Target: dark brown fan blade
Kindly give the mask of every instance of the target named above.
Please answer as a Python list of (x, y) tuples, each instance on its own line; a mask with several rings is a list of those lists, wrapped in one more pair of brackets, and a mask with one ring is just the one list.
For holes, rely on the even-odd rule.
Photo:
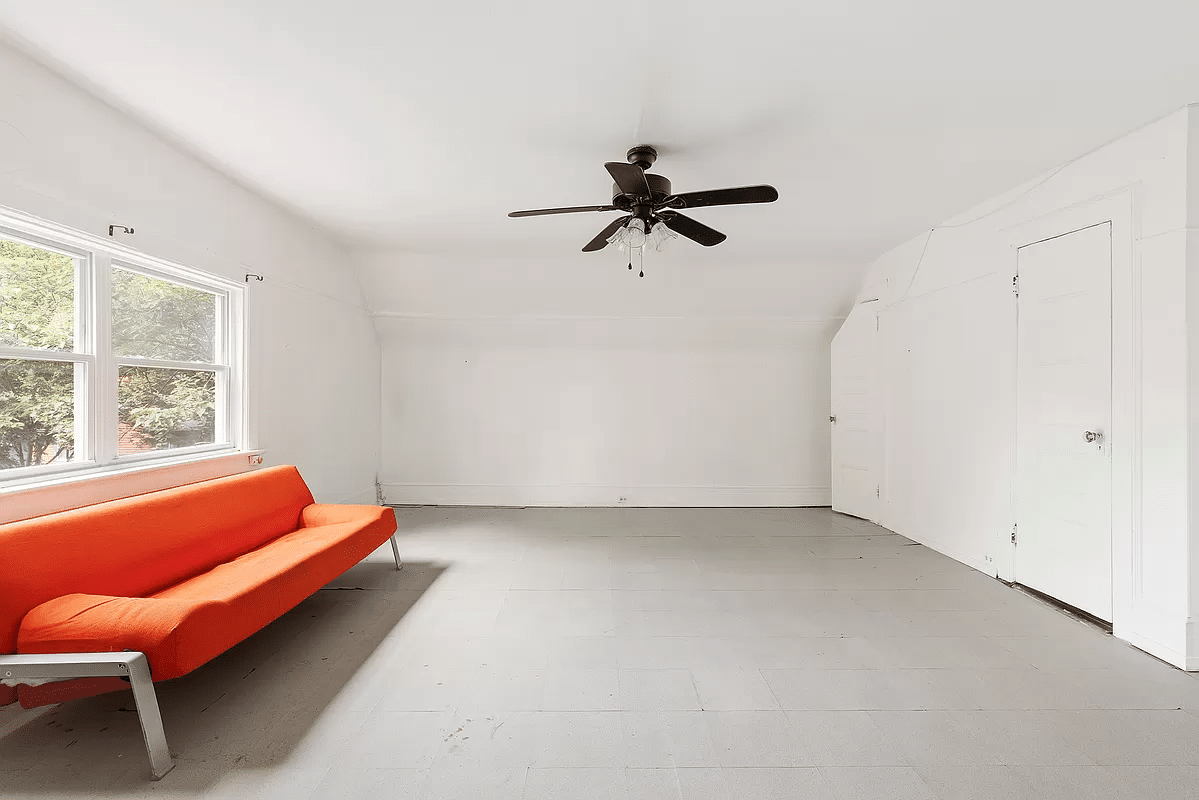
[(724, 241), (728, 236), (693, 219), (674, 212), (664, 212), (659, 215), (668, 228), (706, 247), (714, 246)]
[(633, 164), (617, 162), (608, 162), (604, 165), (623, 193), (637, 197), (650, 197), (650, 189), (643, 170), (639, 167)]
[(582, 248), (582, 252), (591, 252), (602, 250), (608, 243), (607, 239), (631, 218), (631, 215), (626, 215), (614, 221), (603, 229), (595, 238)]
[(709, 206), (775, 202), (778, 198), (778, 192), (774, 187), (767, 185), (752, 186), (691, 192), (673, 195), (665, 200), (664, 205), (670, 208), (693, 208)]
[(523, 217), (545, 215), (586, 212), (597, 212), (619, 210), (616, 206), (608, 205), (601, 206), (566, 207), (560, 208), (540, 209), (509, 212), (508, 217)]

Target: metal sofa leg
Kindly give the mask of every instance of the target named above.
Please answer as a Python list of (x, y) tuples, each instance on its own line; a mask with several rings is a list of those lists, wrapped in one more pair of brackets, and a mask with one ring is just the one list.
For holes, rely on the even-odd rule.
[(142, 652), (123, 651), (118, 652), (0, 655), (0, 684), (15, 686), (24, 684), (34, 686), (76, 678), (108, 676), (127, 677), (131, 684), (150, 763), (152, 780), (160, 779), (173, 769), (174, 763), (170, 755), (147, 659)]
[(175, 766), (170, 754), (162, 723), (161, 716), (147, 660), (143, 654), (138, 653), (129, 663), (129, 676), (151, 767), (151, 776), (153, 780), (159, 780)]
[(395, 536), (395, 533), (389, 538), (397, 570), (402, 569), (403, 564), (400, 557), (398, 546)]

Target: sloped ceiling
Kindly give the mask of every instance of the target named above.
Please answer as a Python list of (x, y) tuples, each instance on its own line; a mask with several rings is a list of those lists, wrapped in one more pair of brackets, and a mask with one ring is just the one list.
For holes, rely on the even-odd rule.
[[(757, 269), (754, 292), (786, 285), (816, 300), (808, 313), (840, 314), (863, 268), (879, 253), (963, 209), (1199, 97), (1199, 3), (1185, 0), (1012, 0), (997, 2), (862, 0), (660, 0), (650, 3), (507, 2), (384, 2), (380, 0), (0, 1), (0, 23), (17, 45), (262, 193), (300, 212), (351, 245), (374, 251), (362, 270), (370, 294), (386, 295), (388, 261), (377, 252), (400, 254), (396, 270), (412, 270), (418, 261), (455, 265), (444, 280), (466, 281), (489, 264), (618, 264), (618, 254), (579, 255), (578, 250), (609, 218), (599, 214), (512, 220), (510, 209), (607, 202), (611, 184), (601, 162), (621, 159), (632, 144), (652, 143), (662, 154), (654, 170), (670, 177), (677, 191), (768, 182), (782, 195), (774, 205), (707, 209), (693, 215), (730, 235), (728, 241), (701, 255), (696, 244), (675, 242), (666, 263), (692, 268), (692, 292), (728, 283), (711, 277), (718, 271)], [(550, 266), (534, 275), (509, 268), (511, 294), (545, 283)], [(551, 283), (561, 292), (590, 286), (564, 276)]]

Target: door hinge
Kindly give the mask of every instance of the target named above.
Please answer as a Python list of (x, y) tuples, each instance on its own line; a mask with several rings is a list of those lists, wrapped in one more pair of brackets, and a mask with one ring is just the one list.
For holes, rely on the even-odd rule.
[(881, 487), (877, 486), (876, 487), (876, 497), (880, 497), (881, 499)]
[(1015, 275), (1012, 280), (1012, 291), (1018, 298), (1019, 296), (1020, 289), (1019, 284), (1019, 275)]
[(1011, 531), (1010, 540), (1012, 545), (1017, 545), (1017, 524), (1013, 524), (1012, 533)]

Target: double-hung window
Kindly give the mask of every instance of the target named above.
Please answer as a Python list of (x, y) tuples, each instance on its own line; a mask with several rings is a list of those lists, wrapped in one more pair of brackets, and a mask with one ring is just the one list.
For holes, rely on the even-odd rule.
[(111, 242), (13, 215), (0, 214), (0, 481), (26, 481), (65, 472), (119, 470), (124, 466), (239, 449), (243, 444), (242, 428), (244, 385), (241, 359), (243, 288), (235, 282), (148, 257)]

